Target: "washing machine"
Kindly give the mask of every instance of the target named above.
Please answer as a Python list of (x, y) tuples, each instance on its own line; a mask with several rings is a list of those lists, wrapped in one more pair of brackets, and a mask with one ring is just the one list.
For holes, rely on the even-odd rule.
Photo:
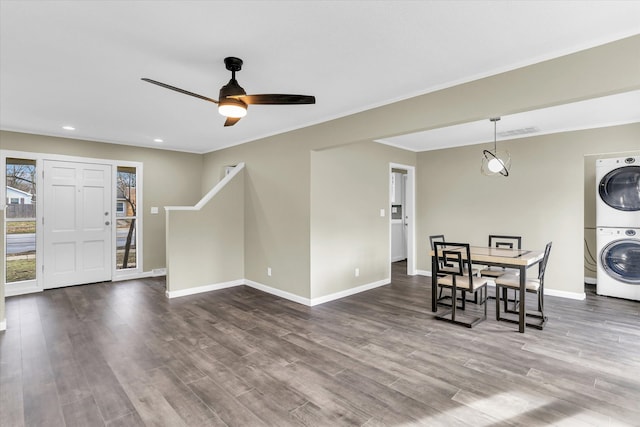
[(596, 205), (596, 227), (623, 227), (640, 228), (640, 156), (619, 158), (601, 159), (596, 160), (596, 182), (597, 186)]
[(624, 228), (598, 227), (596, 236), (598, 256), (597, 269), (597, 294), (635, 300), (640, 300), (640, 228)]

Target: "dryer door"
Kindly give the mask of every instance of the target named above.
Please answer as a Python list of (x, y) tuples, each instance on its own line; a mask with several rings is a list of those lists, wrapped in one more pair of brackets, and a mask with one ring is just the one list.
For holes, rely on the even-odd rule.
[(601, 260), (601, 264), (608, 275), (619, 281), (630, 284), (640, 285), (640, 240), (636, 239), (622, 239), (613, 241), (603, 248), (600, 255)]
[(599, 184), (599, 194), (601, 198), (606, 204), (615, 209), (623, 211), (640, 211), (640, 166), (625, 166), (613, 170), (606, 174), (601, 180)]

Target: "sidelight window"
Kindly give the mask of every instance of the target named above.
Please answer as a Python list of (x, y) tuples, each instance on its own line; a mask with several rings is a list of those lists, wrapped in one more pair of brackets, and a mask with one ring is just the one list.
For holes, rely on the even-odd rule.
[(116, 269), (121, 270), (137, 268), (138, 264), (138, 242), (137, 231), (136, 233), (138, 214), (138, 200), (137, 173), (136, 167), (127, 167), (119, 166), (117, 169), (117, 180), (116, 184), (117, 188), (116, 213)]
[(5, 243), (5, 283), (23, 282), (36, 279), (36, 161), (29, 159), (6, 158), (5, 170), (6, 186), (5, 191), (7, 202), (5, 210)]

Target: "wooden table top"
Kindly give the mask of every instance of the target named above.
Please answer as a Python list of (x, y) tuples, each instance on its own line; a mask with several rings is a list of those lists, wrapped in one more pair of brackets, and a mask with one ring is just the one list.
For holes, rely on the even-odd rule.
[[(517, 266), (528, 266), (539, 262), (544, 256), (544, 251), (538, 250), (514, 249), (475, 246), (470, 246), (471, 259), (475, 262), (492, 264), (494, 263)], [(429, 255), (434, 256), (433, 249)], [(450, 247), (446, 248), (450, 250), (454, 248)]]

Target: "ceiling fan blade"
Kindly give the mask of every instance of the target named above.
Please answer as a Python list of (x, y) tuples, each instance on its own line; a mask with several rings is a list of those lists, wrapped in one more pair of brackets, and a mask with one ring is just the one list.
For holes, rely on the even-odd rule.
[(282, 94), (259, 94), (257, 95), (243, 95), (231, 96), (231, 97), (240, 99), (247, 104), (260, 105), (278, 105), (301, 104), (315, 104), (315, 97), (306, 95)]
[(160, 82), (150, 79), (146, 78), (142, 78), (141, 80), (160, 86), (171, 90), (185, 94), (191, 96), (204, 100), (218, 104), (218, 101), (211, 98), (207, 97), (179, 88)]
[(227, 118), (224, 124), (225, 127), (234, 125), (242, 118), (238, 118), (228, 117)]

